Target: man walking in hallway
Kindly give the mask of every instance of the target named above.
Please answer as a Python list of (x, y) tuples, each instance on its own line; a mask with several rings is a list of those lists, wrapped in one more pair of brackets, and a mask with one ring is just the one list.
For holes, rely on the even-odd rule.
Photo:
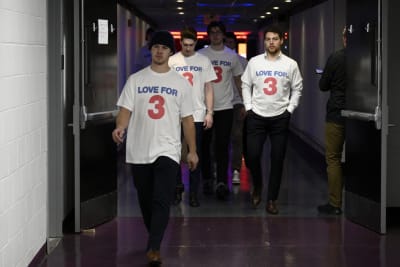
[(283, 43), (283, 34), (280, 28), (275, 25), (271, 25), (264, 33), (264, 37), (265, 53), (259, 55), (252, 58), (249, 62), (242, 77), (242, 90), (244, 103), (247, 113), (246, 125), (247, 129), (247, 161), (253, 180), (252, 204), (256, 208), (261, 201), (261, 195), (263, 187), (263, 181), (260, 161), (262, 154), (265, 141), (268, 135), (270, 137), (271, 149), (270, 157), (271, 163), (268, 188), (266, 211), (271, 214), (278, 214), (279, 212), (276, 203), (279, 193), (281, 181), (288, 136), (288, 128), (291, 115), (299, 103), (303, 86), (302, 83), (302, 77), (296, 61), (288, 57), (281, 52), (281, 46)]
[[(199, 157), (199, 167), (189, 173), (189, 205), (193, 207), (201, 206), (198, 200), (198, 190), (201, 177), (201, 168), (202, 155), (201, 148), (202, 144), (203, 130), (207, 130), (211, 128), (213, 124), (213, 99), (214, 95), (213, 90), (212, 81), (217, 78), (211, 63), (207, 57), (195, 51), (197, 40), (197, 32), (194, 28), (186, 27), (181, 32), (181, 40), (182, 50), (169, 58), (169, 65), (189, 81), (192, 86), (193, 110), (193, 114), (196, 130), (196, 141), (197, 153)], [(174, 202), (175, 205), (180, 203), (182, 199), (183, 185), (181, 172), (179, 172)]]
[[(234, 82), (234, 96), (232, 101), (233, 107), (233, 119), (231, 135), (231, 156), (232, 178), (232, 184), (240, 184), (240, 172), (242, 164), (243, 140), (243, 126), (244, 120), (246, 113), (243, 103), (242, 97), (240, 93), (242, 88), (237, 88)], [(233, 32), (226, 32), (224, 40), (224, 44), (229, 48), (236, 52), (238, 43), (236, 36)], [(238, 54), (239, 60), (244, 70), (248, 62), (247, 59)]]
[(148, 232), (147, 256), (150, 266), (161, 266), (160, 247), (169, 218), (170, 206), (176, 184), (176, 177), (179, 170), (181, 147), (181, 122), (189, 150), (187, 160), (189, 169), (194, 170), (197, 166), (198, 158), (196, 152), (195, 129), (192, 115), (193, 109), (190, 85), (187, 80), (173, 70), (168, 65), (168, 60), (174, 51), (174, 43), (172, 35), (164, 30), (154, 34), (150, 44), (152, 59), (151, 65), (130, 76), (124, 87), (117, 104), (120, 108), (116, 123), (116, 128), (112, 134), (113, 140), (118, 144), (122, 143), (127, 128), (126, 157), (126, 162), (131, 164), (140, 207), (146, 228)]
[(240, 74), (244, 71), (236, 53), (230, 49), (224, 46), (223, 40), (226, 29), (224, 23), (217, 21), (212, 21), (207, 28), (207, 32), (211, 45), (198, 51), (208, 57), (213, 65), (217, 78), (213, 81), (214, 95), (214, 122), (213, 126), (210, 130), (204, 131), (203, 142), (203, 156), (202, 173), (204, 181), (203, 190), (205, 194), (212, 194), (213, 190), (212, 185), (210, 153), (212, 136), (215, 132), (215, 154), (217, 169), (217, 180), (216, 195), (219, 200), (226, 200), (230, 192), (227, 185), (228, 179), (227, 175), (229, 159), (229, 145), (233, 116), (233, 108), (232, 101), (235, 88), (232, 83), (236, 82), (237, 88), (241, 88)]

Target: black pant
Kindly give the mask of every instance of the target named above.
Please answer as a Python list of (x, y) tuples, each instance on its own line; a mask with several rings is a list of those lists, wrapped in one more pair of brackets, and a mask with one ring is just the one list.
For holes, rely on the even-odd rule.
[(253, 185), (255, 190), (262, 191), (262, 173), (260, 160), (261, 160), (263, 149), (267, 136), (269, 136), (271, 145), (271, 153), (270, 158), (271, 162), (267, 200), (271, 200), (275, 201), (278, 197), (280, 188), (284, 160), (288, 136), (288, 129), (290, 118), (290, 113), (287, 111), (280, 115), (272, 117), (262, 117), (251, 111), (249, 111), (246, 120), (246, 129), (247, 143), (246, 150), (247, 166), (250, 170), (253, 180)]
[(214, 143), (215, 151), (215, 155), (217, 167), (217, 182), (222, 182), (226, 184), (228, 176), (227, 175), (229, 160), (229, 147), (231, 131), (232, 127), (233, 115), (233, 109), (226, 109), (228, 110), (215, 111), (213, 121), (213, 127), (210, 129), (204, 131), (203, 136), (203, 142), (202, 151), (203, 155), (202, 174), (204, 181), (209, 181), (212, 179), (211, 170), (211, 166), (210, 153), (212, 137), (215, 131), (215, 139)]
[(154, 163), (148, 164), (133, 164), (132, 168), (134, 179), (134, 184), (137, 191), (139, 203), (146, 228), (149, 234), (147, 249), (159, 250), (163, 236), (169, 220), (170, 206), (175, 188), (176, 184), (176, 177), (179, 170), (179, 164), (173, 160), (164, 156), (160, 156)]

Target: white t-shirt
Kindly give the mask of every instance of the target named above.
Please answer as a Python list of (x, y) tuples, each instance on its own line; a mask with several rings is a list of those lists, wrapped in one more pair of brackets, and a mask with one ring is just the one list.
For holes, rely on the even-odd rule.
[(169, 58), (169, 66), (186, 78), (192, 86), (192, 93), (194, 109), (194, 114), (193, 114), (195, 122), (203, 122), (205, 115), (206, 111), (205, 98), (205, 91), (204, 84), (213, 80), (217, 78), (215, 74), (214, 70), (209, 59), (205, 56), (196, 52), (195, 54), (189, 57), (185, 57), (180, 51)]
[(143, 164), (153, 163), (159, 156), (165, 156), (170, 158), (179, 163), (181, 154), (181, 118), (191, 115), (193, 107), (192, 102), (191, 87), (187, 80), (171, 69), (168, 73), (156, 73), (148, 67), (129, 77), (118, 100), (117, 105), (125, 108), (132, 112), (128, 128), (126, 148), (126, 162), (130, 163)]
[(267, 60), (267, 54), (263, 53), (250, 59), (250, 60), (241, 78), (242, 82), (242, 91), (244, 104), (246, 110), (252, 110), (257, 114), (264, 117), (270, 117), (282, 114), (287, 109), (291, 114), (298, 105), (301, 93), (303, 87), (301, 74), (297, 64), (294, 60), (281, 53), (277, 59), (273, 61)]
[(232, 109), (233, 89), (234, 91), (233, 82), (233, 77), (241, 75), (243, 72), (243, 68), (239, 61), (237, 54), (232, 50), (226, 47), (222, 50), (218, 51), (214, 50), (210, 46), (197, 51), (200, 53), (205, 55), (210, 59), (216, 73), (217, 79), (213, 81), (214, 93), (214, 110), (216, 111), (228, 109)]

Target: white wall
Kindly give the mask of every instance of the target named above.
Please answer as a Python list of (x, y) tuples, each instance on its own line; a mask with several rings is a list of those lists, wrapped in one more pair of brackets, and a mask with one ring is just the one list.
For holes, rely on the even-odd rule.
[(46, 81), (47, 77), (46, 64), (47, 59), (46, 48), (46, 0), (0, 0), (0, 263), (0, 267), (27, 266), (46, 241), (47, 221), (47, 91)]

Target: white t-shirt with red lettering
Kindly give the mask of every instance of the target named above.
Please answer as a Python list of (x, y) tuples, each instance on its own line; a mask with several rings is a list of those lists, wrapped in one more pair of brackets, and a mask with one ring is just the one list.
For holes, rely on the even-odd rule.
[(246, 110), (251, 110), (257, 114), (264, 117), (270, 117), (279, 115), (288, 110), (291, 114), (299, 103), (303, 87), (302, 78), (298, 65), (296, 61), (281, 53), (277, 59), (272, 61), (267, 59), (267, 54), (263, 53), (250, 59), (250, 60), (241, 78), (242, 82), (242, 88), (243, 100)]
[(233, 108), (232, 102), (234, 90), (233, 81), (233, 77), (241, 75), (243, 72), (243, 68), (236, 53), (232, 50), (226, 47), (222, 50), (218, 51), (213, 49), (209, 46), (198, 51), (200, 53), (208, 57), (213, 65), (215, 72), (217, 76), (217, 79), (213, 81), (214, 95), (214, 110), (217, 111), (222, 110), (229, 109)]
[(153, 71), (150, 67), (146, 67), (128, 78), (117, 104), (118, 106), (123, 107), (131, 111), (131, 115), (128, 128), (126, 148), (126, 163), (144, 164), (153, 163), (159, 156), (165, 156), (170, 158), (179, 163), (181, 155), (181, 118), (192, 115), (193, 111), (191, 87), (188, 81), (172, 69), (165, 73), (158, 73)]
[(204, 84), (211, 81), (215, 80), (217, 78), (215, 74), (214, 70), (209, 59), (205, 56), (196, 52), (193, 56), (185, 57), (180, 51), (169, 58), (169, 66), (180, 74), (187, 79), (192, 86), (193, 108), (193, 116), (195, 122), (203, 122), (205, 115), (206, 111), (205, 98), (205, 91)]

